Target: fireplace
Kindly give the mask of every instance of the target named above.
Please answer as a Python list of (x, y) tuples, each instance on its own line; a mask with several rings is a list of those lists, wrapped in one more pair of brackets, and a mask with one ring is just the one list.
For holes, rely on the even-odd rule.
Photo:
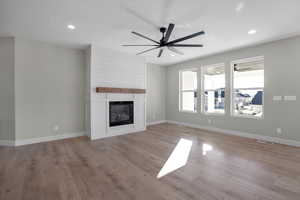
[(110, 127), (124, 125), (133, 124), (134, 122), (134, 102), (132, 101), (112, 101), (110, 102), (109, 103), (109, 125)]

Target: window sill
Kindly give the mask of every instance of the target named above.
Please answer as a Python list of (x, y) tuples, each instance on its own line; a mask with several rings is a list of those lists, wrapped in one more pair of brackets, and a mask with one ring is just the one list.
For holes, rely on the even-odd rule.
[(225, 116), (225, 113), (212, 113), (202, 112), (203, 115), (210, 116)]
[(263, 120), (264, 118), (264, 116), (259, 117), (248, 115), (250, 116), (244, 115), (230, 115), (235, 118), (248, 119)]
[(181, 110), (178, 112), (182, 113), (195, 114), (197, 114), (197, 111), (194, 112), (192, 111)]

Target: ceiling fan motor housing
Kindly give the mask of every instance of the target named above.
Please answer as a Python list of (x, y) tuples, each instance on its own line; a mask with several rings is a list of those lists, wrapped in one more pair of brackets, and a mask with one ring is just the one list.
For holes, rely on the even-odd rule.
[(165, 33), (167, 29), (165, 27), (161, 27), (160, 30), (161, 34), (162, 32), (162, 37), (160, 41), (160, 45), (163, 45), (164, 43), (164, 41)]
[(161, 27), (160, 30), (160, 32), (165, 33), (166, 32), (166, 28), (165, 27)]

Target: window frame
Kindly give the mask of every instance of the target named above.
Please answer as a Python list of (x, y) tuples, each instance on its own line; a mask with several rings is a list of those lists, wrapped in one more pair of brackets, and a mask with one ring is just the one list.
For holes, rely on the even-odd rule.
[[(262, 120), (264, 119), (265, 111), (265, 81), (264, 82), (263, 92), (262, 101), (262, 116), (258, 117), (260, 116), (245, 115), (235, 114), (234, 97), (234, 64), (244, 63), (247, 62), (251, 62), (255, 61), (262, 60), (264, 61), (264, 81), (265, 79), (265, 58), (264, 56), (254, 56), (256, 57), (251, 57), (240, 59), (234, 60), (230, 62), (230, 114), (232, 117), (250, 119)], [(251, 88), (247, 88), (245, 89), (249, 89)]]
[[(203, 65), (201, 68), (201, 101), (201, 113), (205, 114), (203, 115), (220, 116), (225, 116), (226, 112), (226, 103), (227, 99), (226, 98), (227, 94), (226, 79), (226, 66), (225, 62), (223, 62), (219, 63), (206, 65)], [(217, 66), (222, 66), (224, 67), (225, 85), (225, 89), (224, 87), (225, 94), (224, 99), (225, 97), (224, 109), (224, 113), (208, 112), (205, 111), (204, 103), (205, 103), (204, 99), (205, 95), (204, 78), (204, 72), (207, 68), (214, 67), (219, 67)]]
[[(198, 112), (198, 87), (199, 83), (198, 78), (198, 73), (199, 69), (194, 67), (192, 68), (186, 68), (179, 70), (179, 112), (195, 114), (199, 113)], [(188, 71), (196, 72), (197, 83), (197, 87), (196, 90), (182, 90), (182, 73)], [(197, 96), (195, 102), (195, 106), (194, 104), (195, 111), (185, 110), (182, 109), (182, 96), (183, 92), (196, 92)]]

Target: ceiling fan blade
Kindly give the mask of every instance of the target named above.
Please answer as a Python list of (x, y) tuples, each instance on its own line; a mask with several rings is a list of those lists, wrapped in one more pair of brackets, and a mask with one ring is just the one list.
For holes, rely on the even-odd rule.
[(138, 36), (151, 41), (157, 44), (161, 44), (160, 43), (148, 37), (134, 31), (132, 31), (132, 34), (134, 34)]
[(186, 40), (199, 36), (205, 34), (205, 32), (203, 31), (199, 32), (183, 37), (172, 41), (171, 41), (166, 44), (167, 45), (168, 45), (180, 42)]
[(164, 49), (162, 47), (159, 52), (158, 57), (161, 57), (162, 54)]
[(136, 54), (137, 55), (139, 55), (150, 51), (156, 49), (160, 47), (158, 46), (150, 49), (148, 49), (146, 50)]
[(203, 47), (203, 45), (201, 44), (172, 44), (168, 46), (172, 47)]
[(127, 47), (134, 46), (132, 47), (137, 46), (160, 46), (158, 45), (148, 45), (144, 44), (146, 45), (122, 45), (122, 46)]
[(163, 42), (166, 42), (164, 43), (168, 42), (168, 41), (175, 26), (174, 24), (170, 23), (167, 30), (166, 34), (163, 40)]
[(180, 55), (184, 55), (184, 53), (175, 48), (171, 46), (169, 46), (168, 49), (173, 52)]

